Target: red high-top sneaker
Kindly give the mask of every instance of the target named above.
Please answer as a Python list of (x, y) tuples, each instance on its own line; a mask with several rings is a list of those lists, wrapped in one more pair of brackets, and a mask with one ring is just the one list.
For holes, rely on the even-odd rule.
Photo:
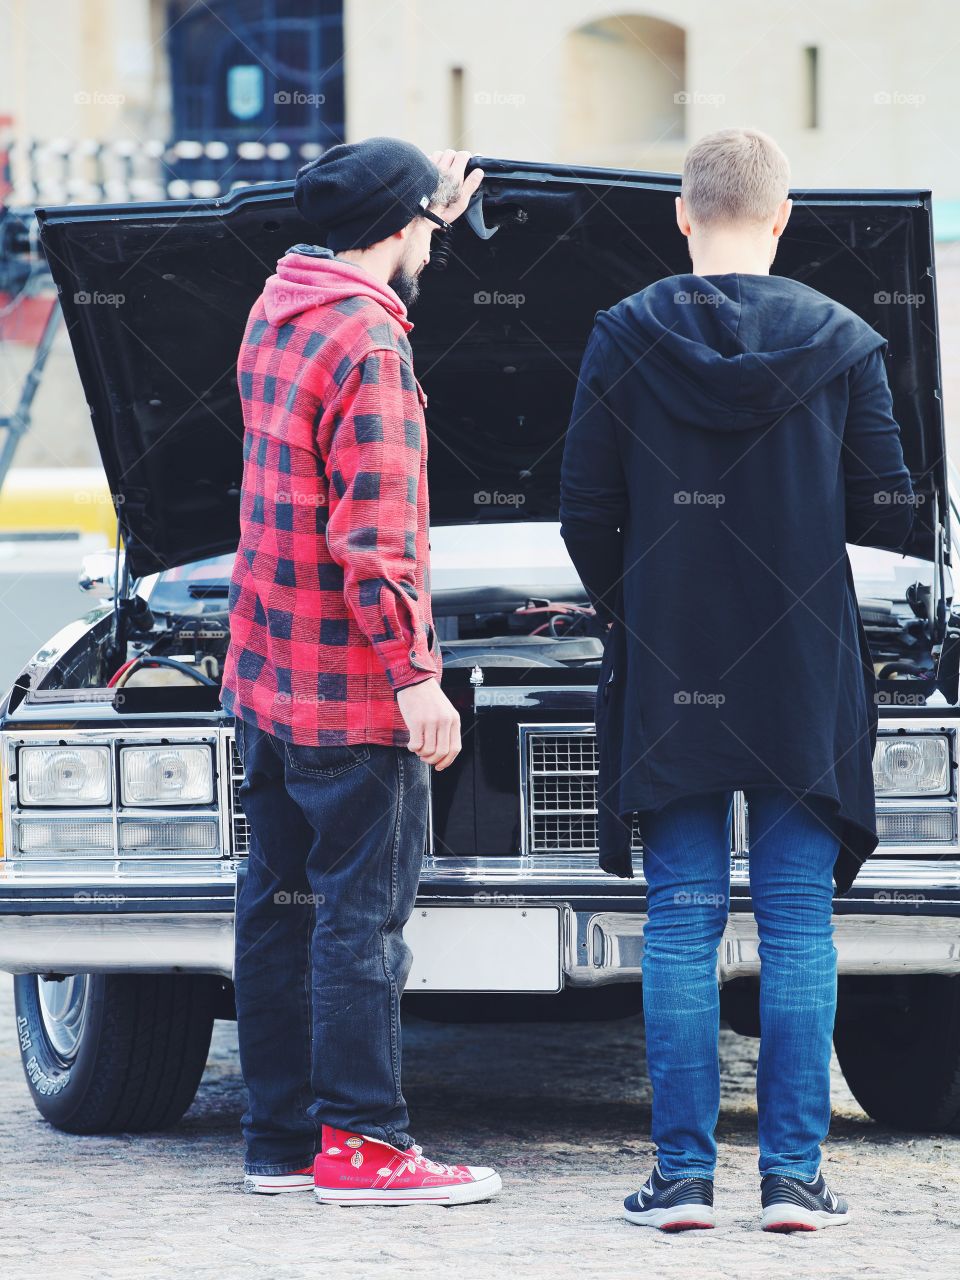
[(400, 1204), (431, 1203), (445, 1205), (466, 1203), (490, 1199), (500, 1191), (502, 1184), (499, 1175), (490, 1168), (443, 1164), (427, 1159), (417, 1145), (403, 1151), (377, 1139), (324, 1126), (322, 1132), (322, 1148), (314, 1162), (314, 1194), (318, 1203), (345, 1204)]

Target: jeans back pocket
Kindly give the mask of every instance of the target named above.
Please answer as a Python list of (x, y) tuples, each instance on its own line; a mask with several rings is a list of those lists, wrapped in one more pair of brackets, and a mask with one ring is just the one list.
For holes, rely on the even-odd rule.
[(287, 765), (295, 772), (302, 775), (327, 778), (337, 777), (370, 760), (370, 746), (365, 744), (336, 746), (321, 746), (305, 745), (285, 742), (285, 752)]

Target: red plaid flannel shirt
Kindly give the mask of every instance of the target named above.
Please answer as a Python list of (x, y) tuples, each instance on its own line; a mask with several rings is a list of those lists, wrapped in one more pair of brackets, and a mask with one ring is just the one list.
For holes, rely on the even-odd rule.
[(225, 709), (282, 738), (305, 745), (377, 744), (406, 745), (409, 737), (394, 691), (441, 673), (441, 660), (430, 607), (425, 397), (413, 373), (411, 349), (402, 325), (372, 297), (353, 297), (303, 311), (278, 328), (267, 322), (261, 297), (250, 312), (238, 364), (245, 430), (240, 542), (230, 588), (230, 637), (221, 698)]

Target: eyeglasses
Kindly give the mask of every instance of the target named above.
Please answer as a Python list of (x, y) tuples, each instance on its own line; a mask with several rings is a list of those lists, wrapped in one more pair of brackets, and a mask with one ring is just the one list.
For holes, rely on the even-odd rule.
[(424, 195), (419, 202), (421, 214), (439, 227), (445, 233), (450, 231), (452, 225), (440, 217), (428, 208), (430, 198)]

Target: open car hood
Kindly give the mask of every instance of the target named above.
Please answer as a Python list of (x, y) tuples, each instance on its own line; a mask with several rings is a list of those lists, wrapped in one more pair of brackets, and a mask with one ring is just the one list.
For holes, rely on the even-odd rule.
[[(673, 201), (681, 183), (678, 176), (475, 158), (487, 176), (468, 213), (455, 224), (447, 269), (427, 268), (411, 334), (418, 374), (428, 397), (431, 518), (434, 524), (557, 519), (562, 447), (582, 352), (596, 313), (660, 277), (689, 270), (686, 244), (675, 227)], [(295, 208), (289, 182), (247, 187), (220, 201), (38, 209), (41, 239), (60, 297), (111, 491), (115, 494), (131, 571), (137, 576), (236, 548), (243, 432), (235, 365), (248, 310), (289, 246), (316, 238)], [(839, 300), (872, 324), (889, 342), (889, 376), (907, 464), (922, 500), (908, 553), (934, 560), (938, 539), (949, 564), (945, 446), (941, 397), (930, 192), (823, 190), (799, 194), (774, 268)]]

